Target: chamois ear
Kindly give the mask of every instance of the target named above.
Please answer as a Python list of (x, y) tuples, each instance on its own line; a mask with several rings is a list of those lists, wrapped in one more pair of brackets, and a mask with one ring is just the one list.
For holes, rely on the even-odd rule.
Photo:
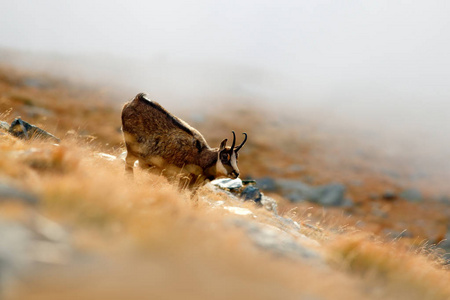
[(224, 139), (221, 143), (219, 149), (219, 151), (223, 151), (221, 150), (225, 149), (227, 141), (227, 139)]

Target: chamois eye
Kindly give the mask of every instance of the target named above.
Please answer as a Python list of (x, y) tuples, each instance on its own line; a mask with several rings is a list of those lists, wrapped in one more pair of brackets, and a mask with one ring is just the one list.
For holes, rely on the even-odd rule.
[(221, 159), (224, 160), (224, 161), (229, 160), (229, 154), (225, 153), (222, 153), (221, 155)]

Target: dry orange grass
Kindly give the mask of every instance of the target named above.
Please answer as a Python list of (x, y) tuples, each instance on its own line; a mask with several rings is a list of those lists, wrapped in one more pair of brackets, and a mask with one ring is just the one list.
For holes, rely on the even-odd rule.
[(439, 266), (440, 258), (423, 247), (423, 253), (414, 252), (395, 242), (385, 243), (372, 238), (368, 239), (367, 234), (357, 233), (340, 236), (328, 244), (328, 248), (331, 259), (346, 270), (363, 276), (366, 280), (380, 283), (393, 294), (399, 297), (408, 297), (408, 299), (448, 299), (450, 296), (450, 273), (446, 270)]
[[(1, 172), (15, 179), (42, 198), (41, 213), (71, 228), (73, 244), (83, 259), (76, 255), (59, 268), (47, 268), (37, 277), (30, 276), (14, 293), (12, 299), (95, 299), (108, 297), (114, 299), (132, 298), (137, 299), (240, 299), (249, 298), (268, 299), (314, 297), (325, 299), (376, 299), (380, 294), (386, 299), (409, 299), (411, 290), (420, 299), (445, 299), (447, 289), (444, 283), (448, 274), (420, 256), (393, 251), (390, 244), (377, 244), (355, 236), (338, 236), (324, 229), (315, 237), (314, 230), (302, 229), (303, 233), (323, 241), (333, 241), (319, 250), (334, 261), (331, 267), (301, 260), (278, 257), (254, 246), (243, 232), (228, 221), (238, 216), (210, 204), (224, 200), (226, 205), (247, 208), (264, 223), (271, 213), (250, 203), (243, 203), (203, 188), (195, 196), (168, 183), (164, 178), (138, 171), (134, 180), (125, 177), (122, 160), (109, 161), (99, 156), (96, 148), (79, 141), (63, 141), (60, 146), (37, 143), (24, 143), (8, 136), (2, 140), (4, 153), (11, 153), (11, 166), (2, 165)], [(29, 158), (39, 152), (26, 152), (14, 158), (14, 152), (37, 148), (48, 155)], [(379, 282), (368, 276), (358, 277), (362, 270), (364, 274), (377, 273)], [(22, 170), (20, 175), (14, 173), (18, 165)], [(340, 267), (349, 265), (348, 273)]]
[[(305, 299), (410, 299), (412, 293), (418, 299), (445, 299), (450, 295), (447, 287), (448, 273), (425, 256), (402, 250), (390, 243), (375, 242), (340, 230), (350, 220), (338, 212), (341, 218), (335, 218), (332, 212), (327, 212), (325, 221), (318, 208), (308, 209), (311, 205), (302, 204), (295, 214), (290, 205), (283, 205), (287, 215), (304, 224), (300, 232), (322, 243), (318, 251), (329, 260), (321, 264), (304, 260), (277, 256), (254, 245), (243, 231), (229, 222), (237, 218), (247, 218), (275, 226), (271, 213), (252, 204), (238, 201), (204, 188), (194, 195), (167, 182), (164, 178), (137, 170), (134, 181), (124, 176), (122, 160), (109, 161), (98, 152), (116, 155), (122, 152), (119, 113), (105, 104), (96, 104), (102, 95), (86, 91), (70, 92), (70, 88), (60, 84), (46, 91), (17, 85), (22, 78), (11, 69), (7, 80), (0, 78), (1, 103), (0, 112), (4, 120), (10, 121), (19, 114), (27, 114), (29, 104), (48, 109), (55, 113), (48, 116), (28, 115), (30, 123), (38, 124), (63, 139), (61, 145), (57, 146), (36, 141), (24, 142), (5, 134), (0, 136), (0, 178), (5, 177), (41, 197), (40, 213), (58, 222), (70, 231), (74, 252), (62, 266), (41, 268), (28, 276), (14, 291), (11, 299), (129, 299)], [(305, 164), (307, 170), (287, 175), (294, 178), (311, 172), (320, 174), (314, 162), (323, 167), (314, 142), (318, 138), (304, 130), (300, 139), (298, 131), (279, 131), (279, 126), (245, 110), (231, 126), (229, 119), (215, 118), (210, 124), (198, 126), (212, 146), (233, 130), (247, 132), (252, 139), (242, 150), (240, 167), (244, 175), (274, 175), (274, 169), (282, 170), (293, 163)], [(249, 209), (255, 217), (237, 216), (213, 203), (224, 200), (224, 205)], [(281, 204), (285, 203), (281, 197), (277, 197)], [(306, 227), (306, 222), (317, 226)]]
[[(50, 269), (37, 278), (32, 277), (15, 292), (14, 299), (28, 299), (32, 295), (33, 299), (69, 299), (111, 297), (116, 299), (131, 298), (146, 298), (150, 295), (157, 298), (175, 299), (179, 297), (195, 299), (215, 299), (244, 298), (275, 299), (280, 296), (293, 299), (302, 295), (318, 295), (328, 298), (330, 293), (323, 286), (338, 284), (347, 288), (337, 290), (333, 293), (351, 299), (359, 299), (358, 284), (347, 278), (339, 278), (335, 271), (317, 268), (302, 261), (277, 258), (254, 247), (242, 231), (226, 221), (236, 217), (229, 212), (212, 206), (208, 201), (226, 201), (226, 205), (241, 205), (263, 219), (270, 213), (249, 203), (241, 203), (203, 188), (195, 197), (187, 191), (180, 191), (161, 177), (139, 172), (133, 181), (124, 176), (122, 161), (108, 161), (98, 156), (92, 148), (72, 142), (64, 143), (60, 146), (39, 144), (40, 149), (52, 153), (44, 158), (46, 168), (37, 167), (22, 156), (15, 161), (26, 171), (20, 177), (21, 184), (42, 198), (41, 213), (71, 228), (74, 246), (88, 256), (97, 255), (89, 259), (89, 264), (73, 259), (67, 265), (54, 270)], [(84, 286), (74, 291), (73, 286)]]

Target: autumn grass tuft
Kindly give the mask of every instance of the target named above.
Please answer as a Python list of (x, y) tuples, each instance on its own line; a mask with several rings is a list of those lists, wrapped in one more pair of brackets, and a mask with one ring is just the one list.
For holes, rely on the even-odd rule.
[(408, 295), (413, 299), (450, 299), (450, 274), (446, 268), (437, 263), (441, 261), (434, 255), (424, 255), (411, 251), (404, 246), (393, 242), (386, 243), (362, 233), (349, 233), (338, 237), (328, 244), (328, 249), (332, 261), (350, 272), (360, 275), (369, 280), (382, 285), (390, 289), (395, 293), (400, 293), (403, 295)]

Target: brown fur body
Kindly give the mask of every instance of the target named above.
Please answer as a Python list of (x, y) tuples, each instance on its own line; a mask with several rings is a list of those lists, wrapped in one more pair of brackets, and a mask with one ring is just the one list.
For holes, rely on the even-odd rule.
[[(188, 180), (189, 185), (202, 182), (207, 179), (212, 180), (220, 175), (225, 176), (229, 174), (217, 174), (216, 165), (218, 158), (219, 149), (210, 147), (200, 133), (185, 122), (171, 114), (156, 102), (147, 99), (145, 95), (141, 93), (125, 105), (122, 112), (123, 131), (127, 150), (126, 170), (132, 171), (135, 160), (139, 160), (139, 165), (143, 168), (151, 168), (169, 177), (178, 176)], [(232, 171), (224, 165), (227, 171)]]

